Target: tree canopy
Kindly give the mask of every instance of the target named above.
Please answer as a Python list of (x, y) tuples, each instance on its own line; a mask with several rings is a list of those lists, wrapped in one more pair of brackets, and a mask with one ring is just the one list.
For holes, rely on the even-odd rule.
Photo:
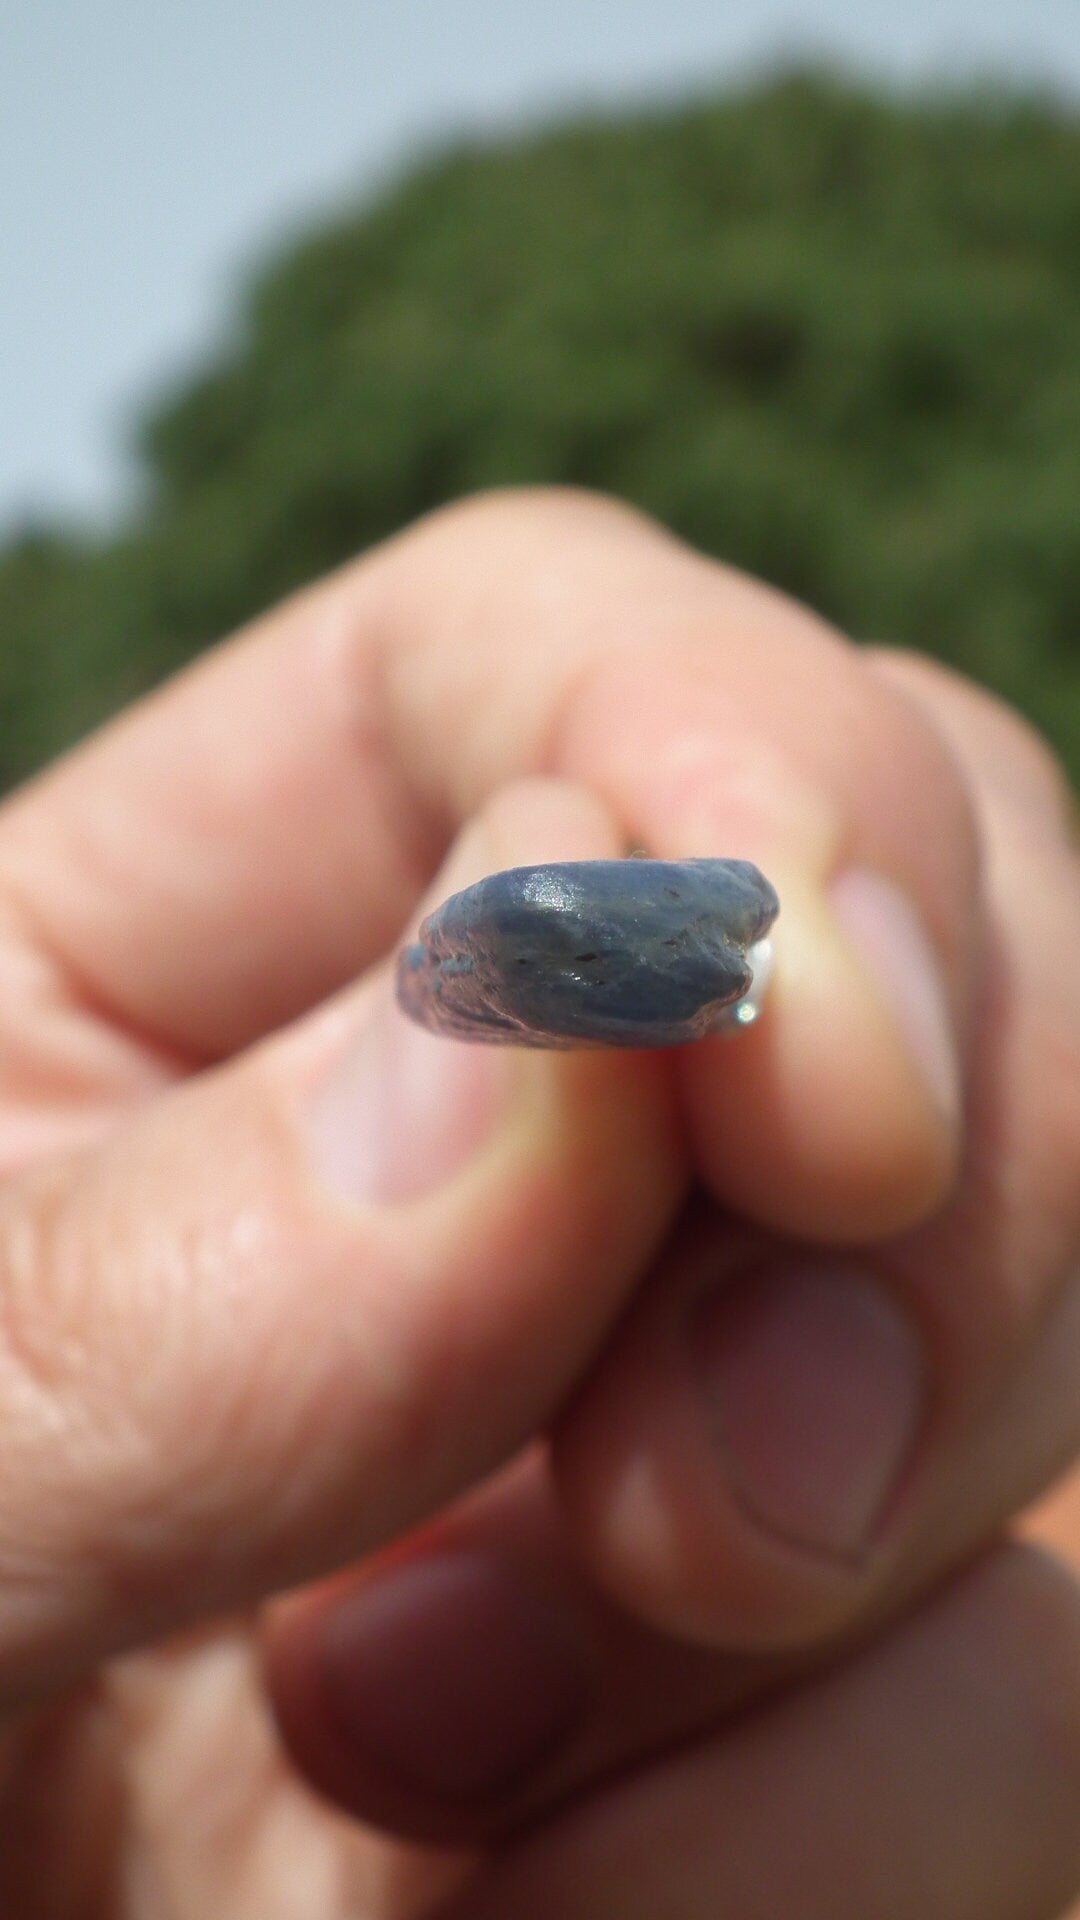
[(613, 492), (649, 510), (693, 542), (792, 591), (855, 635), (924, 647), (994, 686), (1030, 713), (1080, 772), (1080, 120), (1050, 101), (994, 95), (895, 98), (808, 73), (677, 108), (586, 121), (431, 156), (375, 201), (316, 229), (251, 276), (217, 357), (146, 420), (138, 450), (147, 484), (139, 511), (106, 538), (45, 526), (28, 530), (0, 554), (0, 779), (15, 780), (114, 706), (275, 598), (446, 499), (497, 483), (573, 482)]

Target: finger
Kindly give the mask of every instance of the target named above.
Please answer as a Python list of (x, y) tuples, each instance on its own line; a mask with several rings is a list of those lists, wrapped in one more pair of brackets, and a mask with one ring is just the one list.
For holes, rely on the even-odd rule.
[(979, 934), (974, 843), (964, 788), (936, 733), (867, 671), (852, 648), (788, 602), (691, 553), (634, 514), (583, 496), (557, 494), (487, 499), (442, 514), (279, 611), (26, 791), (0, 819), (0, 892), (86, 1001), (165, 1045), (219, 1055), (297, 1010), (387, 948), (452, 826), (516, 773), (552, 771), (591, 785), (612, 804), (628, 841), (657, 854), (719, 853), (755, 858), (778, 884), (783, 902), (770, 1013), (738, 1048), (705, 1042), (683, 1065), (703, 1178), (724, 1201), (783, 1228), (831, 1238), (871, 1236), (923, 1215), (949, 1187), (957, 1153), (963, 1048)]
[(801, 1920), (1026, 1920), (1054, 1920), (1080, 1885), (1080, 1598), (1061, 1570), (1031, 1553), (1013, 1549), (995, 1557), (936, 1598), (888, 1640), (709, 1742), (667, 1759), (575, 1806), (495, 1861), (453, 1910), (454, 1920), (600, 1920), (609, 1915), (624, 1920), (712, 1920), (717, 1913), (795, 1915)]
[[(355, 1814), (426, 1837), (470, 1838), (506, 1830), (681, 1739), (794, 1670), (792, 1658), (739, 1656), (723, 1649), (723, 1636), (769, 1641), (776, 1633), (776, 1611), (709, 1527), (710, 1497), (698, 1485), (693, 1447), (649, 1475), (649, 1435), (684, 1418), (696, 1397), (681, 1372), (673, 1392), (656, 1362), (668, 1345), (654, 1318), (642, 1319), (641, 1403), (625, 1420), (625, 1442), (639, 1490), (651, 1477), (656, 1538), (694, 1538), (722, 1600), (710, 1623), (722, 1649), (712, 1656), (642, 1630), (574, 1573), (545, 1480), (496, 1492), (424, 1533), (390, 1569), (376, 1564), (304, 1597), (278, 1619), (273, 1643), (279, 1707), (295, 1758), (319, 1786)], [(953, 746), (979, 793), (996, 905), (1007, 929), (1022, 898), (1027, 917), (1013, 975), (1019, 999), (1044, 1012), (1056, 1055), (1017, 1041), (1041, 1109), (1021, 1116), (1006, 1165), (1017, 1216), (1000, 1206), (985, 1220), (985, 1240), (960, 1268), (957, 1316), (977, 1325), (984, 1311), (974, 1289), (986, 1281), (1008, 1377), (970, 1395), (979, 1414), (961, 1445), (932, 1462), (900, 1556), (870, 1592), (852, 1581), (841, 1609), (853, 1608), (846, 1633), (864, 1634), (985, 1541), (1072, 1456), (1080, 1440), (1075, 1381), (1080, 1358), (1080, 1265), (1060, 1282), (1075, 1183), (1061, 1152), (1080, 1132), (1055, 1134), (1055, 1075), (1065, 1057), (1073, 978), (1055, 956), (1072, 948), (1076, 933), (1060, 918), (1071, 897), (1052, 766), (1017, 723), (1016, 764), (1001, 787), (1005, 717), (992, 711), (993, 734), (983, 728), (983, 696), (972, 688), (970, 732), (963, 682), (952, 690)], [(844, 1498), (866, 1494), (873, 1453), (867, 1421), (887, 1397), (888, 1371), (866, 1378), (866, 1331), (883, 1318), (888, 1351), (897, 1347), (887, 1302), (878, 1314), (856, 1309), (856, 1344), (823, 1355), (820, 1401), (805, 1405), (805, 1360), (825, 1329), (820, 1312), (801, 1318), (797, 1373), (746, 1396), (773, 1451), (786, 1432), (806, 1489), (821, 1503), (825, 1466), (859, 1476)], [(649, 1289), (679, 1321), (685, 1291), (673, 1248)], [(711, 1237), (709, 1282), (739, 1255), (730, 1221), (718, 1219)], [(790, 1593), (790, 1570), (773, 1562), (769, 1574), (788, 1599), (784, 1628), (795, 1639), (813, 1624)], [(492, 1663), (492, 1645), (513, 1649), (539, 1631), (544, 1658), (515, 1659), (509, 1678)], [(552, 1745), (537, 1753), (528, 1700), (550, 1710), (557, 1728)], [(479, 1741), (476, 1763), (508, 1765), (510, 1779), (467, 1782), (471, 1737)], [(778, 1250), (744, 1237), (761, 1283)], [(840, 1262), (823, 1288), (835, 1341)], [(584, 1673), (586, 1705), (569, 1729), (561, 1718)], [(1031, 1196), (1025, 1142), (1036, 1176), (1056, 1166), (1056, 1180)], [(1021, 1256), (1019, 1274), (985, 1256), (998, 1244)], [(420, 1688), (420, 1725), (409, 1708), (417, 1672), (442, 1678)], [(621, 1430), (609, 1403), (598, 1422), (609, 1440)], [(637, 1547), (648, 1558), (647, 1525), (638, 1509)], [(468, 1593), (465, 1619), (445, 1598)], [(941, 1290), (931, 1250), (926, 1287)], [(665, 1607), (652, 1604), (653, 1617), (671, 1620), (672, 1591)], [(516, 1674), (527, 1682), (524, 1703), (509, 1680)], [(956, 1208), (979, 1218), (961, 1192)], [(342, 1700), (354, 1708), (342, 1733)]]
[[(988, 732), (980, 695), (967, 708), (959, 681), (939, 710), (934, 672), (921, 682), (928, 711), (966, 767), (982, 828), (989, 937), (984, 992), (973, 1035), (967, 1154), (954, 1197), (927, 1225), (856, 1256), (763, 1237), (703, 1208), (697, 1227), (671, 1249), (576, 1395), (556, 1434), (555, 1465), (583, 1562), (620, 1602), (664, 1628), (725, 1645), (794, 1645), (837, 1630), (956, 1563), (1034, 1496), (1079, 1448), (1080, 1286), (1080, 976), (1069, 960), (1080, 944), (1078, 859), (1044, 803), (1050, 784), (1023, 731), (1002, 801), (999, 716)], [(1035, 771), (1022, 805), (1014, 798), (1025, 764)]]
[[(322, 1795), (360, 1821), (422, 1841), (476, 1846), (511, 1836), (619, 1776), (714, 1732), (749, 1706), (894, 1629), (914, 1590), (897, 1587), (826, 1649), (750, 1653), (700, 1647), (654, 1632), (607, 1599), (575, 1566), (545, 1456), (537, 1447), (480, 1490), (382, 1554), (273, 1605), (263, 1615), (264, 1671), (272, 1704), (293, 1765)], [(967, 1542), (952, 1537), (920, 1571), (918, 1590), (954, 1571), (962, 1550), (987, 1537), (989, 1517), (969, 1492), (953, 1487), (952, 1503), (976, 1520)], [(1058, 1502), (1040, 1530), (1064, 1550), (1074, 1546), (1075, 1492), (1067, 1508)], [(1039, 1404), (1061, 1400), (1060, 1389), (1044, 1375), (1028, 1384)], [(1009, 1452), (1007, 1435), (997, 1436), (999, 1450)]]
[(1028, 815), (1031, 827), (1065, 841), (1073, 840), (1077, 805), (1065, 770), (1045, 740), (1025, 718), (985, 688), (957, 674), (931, 657), (893, 648), (866, 647), (863, 655), (882, 678), (916, 701), (948, 739), (950, 748), (979, 791), (982, 808), (1007, 807)]
[[(92, 1150), (11, 1182), (0, 1196), (0, 1701), (55, 1684), (100, 1655), (291, 1584), (394, 1535), (517, 1450), (565, 1391), (661, 1237), (684, 1182), (662, 1056), (635, 1054), (544, 1055), (464, 1046), (423, 1034), (397, 1014), (384, 973), (247, 1056), (172, 1093)], [(595, 801), (563, 783), (533, 782), (507, 790), (463, 841), (439, 888), (459, 886), (504, 859), (610, 853), (611, 825)]]
[(602, 1780), (699, 1733), (781, 1673), (777, 1660), (705, 1651), (652, 1631), (611, 1603), (575, 1568), (543, 1453), (537, 1446), (479, 1490), (385, 1552), (264, 1608), (261, 1630), (267, 1691), (291, 1760), (308, 1784), (360, 1821), (430, 1843), (481, 1845), (519, 1829)]

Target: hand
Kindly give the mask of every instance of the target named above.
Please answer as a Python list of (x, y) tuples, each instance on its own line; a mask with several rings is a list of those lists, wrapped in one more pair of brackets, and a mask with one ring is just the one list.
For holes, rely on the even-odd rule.
[[(602, 502), (557, 495), (484, 500), (444, 514), (288, 604), (8, 802), (0, 818), (3, 994), (0, 1688), (7, 1713), (0, 1910), (17, 1914), (418, 1917), (453, 1895), (463, 1919), (764, 1913), (1029, 1920), (1058, 1911), (1080, 1877), (1080, 1607), (1069, 1579), (1027, 1550), (990, 1543), (1078, 1447), (1080, 1021), (1077, 876), (1059, 774), (1025, 728), (972, 689), (921, 663), (855, 653), (807, 615)], [(394, 1015), (386, 956), (423, 906), (499, 865), (618, 853), (637, 843), (656, 855), (719, 853), (755, 858), (782, 894), (777, 976), (758, 1029), (674, 1054), (510, 1054), (431, 1039)], [(345, 1809), (454, 1846), (452, 1857), (386, 1841), (310, 1796), (277, 1747), (267, 1694), (299, 1766)], [(356, 1559), (364, 1564), (266, 1608), (266, 1597)]]

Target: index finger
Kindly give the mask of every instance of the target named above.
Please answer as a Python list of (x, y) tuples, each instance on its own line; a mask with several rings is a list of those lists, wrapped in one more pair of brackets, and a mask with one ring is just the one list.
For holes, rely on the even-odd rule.
[[(952, 1176), (958, 1129), (957, 1045), (970, 999), (977, 862), (962, 780), (928, 727), (897, 693), (874, 682), (836, 635), (780, 597), (696, 556), (634, 514), (583, 495), (500, 496), (447, 511), (294, 600), (206, 659), (15, 797), (0, 814), (0, 895), (88, 1001), (123, 1024), (200, 1060), (226, 1054), (338, 986), (393, 941), (457, 825), (505, 781), (525, 772), (562, 773), (595, 786), (650, 853), (725, 853), (755, 859), (782, 892), (779, 975), (761, 1031), (722, 1055), (698, 1048), (689, 1086), (706, 1176), (726, 1198), (788, 1228), (859, 1235), (896, 1226), (933, 1205)], [(839, 874), (857, 875), (845, 931), (824, 893)], [(880, 964), (882, 943), (900, 947), (899, 974)]]

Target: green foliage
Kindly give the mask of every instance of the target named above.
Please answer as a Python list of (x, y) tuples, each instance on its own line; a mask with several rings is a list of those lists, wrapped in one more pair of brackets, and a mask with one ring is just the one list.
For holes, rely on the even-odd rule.
[(809, 74), (685, 109), (572, 126), (500, 147), (467, 148), (428, 162), (375, 206), (318, 232), (274, 263), (248, 288), (234, 346), (148, 423), (142, 439), (150, 502), (120, 536), (96, 546), (57, 534), (29, 537), (0, 557), (0, 778), (16, 778), (111, 706), (276, 597), (447, 498), (495, 483), (568, 481), (613, 491), (651, 511), (696, 543), (792, 590), (853, 633), (925, 647), (987, 681), (1030, 712), (1080, 771), (1080, 122), (1046, 103), (1000, 98), (889, 100)]

